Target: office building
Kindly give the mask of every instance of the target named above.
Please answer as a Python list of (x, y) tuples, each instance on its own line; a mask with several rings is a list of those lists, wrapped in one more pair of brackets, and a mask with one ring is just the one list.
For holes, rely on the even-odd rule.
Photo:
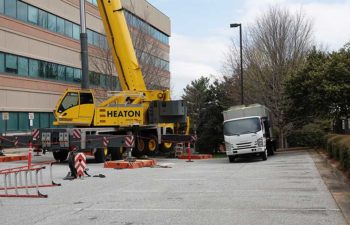
[[(61, 94), (68, 88), (81, 88), (80, 34), (80, 25), (79, 0), (0, 0), (0, 133), (28, 132), (33, 129), (40, 128), (52, 127), (53, 116), (52, 112)], [(126, 17), (135, 45), (136, 51), (145, 74), (145, 79), (151, 88), (170, 88), (169, 55), (170, 19), (145, 0), (123, 0), (123, 5), (126, 9)], [(89, 74), (90, 88), (96, 89), (98, 97), (105, 97), (108, 90), (119, 90), (118, 79), (113, 63), (110, 57), (103, 26), (97, 6), (96, 0), (86, 0), (86, 8), (87, 31), (89, 46)], [(140, 41), (140, 37), (147, 37), (147, 44), (152, 46), (146, 48)]]

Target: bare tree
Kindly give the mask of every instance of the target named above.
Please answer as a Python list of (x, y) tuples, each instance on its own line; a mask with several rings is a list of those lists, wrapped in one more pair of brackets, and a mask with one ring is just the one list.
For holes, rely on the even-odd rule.
[[(95, 71), (100, 74), (102, 74), (105, 76), (105, 80), (102, 80), (102, 82), (106, 82), (103, 84), (98, 85), (103, 88), (101, 89), (108, 90), (115, 90), (117, 85), (117, 81), (116, 83), (117, 78), (117, 74), (115, 66), (113, 61), (113, 57), (110, 49), (105, 42), (106, 41), (100, 40), (100, 48), (93, 49), (93, 51), (89, 53), (89, 59), (90, 65), (93, 69), (93, 71)], [(97, 83), (101, 82), (100, 78), (96, 73), (92, 73), (89, 77), (90, 79), (93, 83)]]
[[(274, 123), (279, 133), (281, 147), (285, 148), (285, 138), (292, 126), (285, 114), (286, 111), (290, 105), (285, 93), (285, 88), (284, 83), (293, 71), (301, 65), (305, 57), (311, 46), (311, 42), (312, 28), (311, 24), (300, 11), (294, 14), (284, 9), (277, 6), (273, 6), (263, 15), (256, 20), (253, 26), (249, 27), (244, 40), (244, 90), (246, 103), (260, 103), (269, 107), (272, 111), (274, 119)], [(237, 52), (234, 47), (231, 47), (229, 54), (232, 58), (227, 58), (228, 62), (232, 61), (232, 71), (237, 71)], [(237, 72), (232, 74), (237, 77)]]

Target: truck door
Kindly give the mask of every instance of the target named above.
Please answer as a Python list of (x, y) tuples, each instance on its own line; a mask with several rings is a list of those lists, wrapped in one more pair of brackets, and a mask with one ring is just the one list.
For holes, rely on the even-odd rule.
[(79, 116), (79, 120), (81, 120), (81, 123), (85, 123), (89, 125), (93, 122), (92, 121), (94, 114), (94, 109), (95, 109), (93, 96), (91, 92), (80, 92), (79, 97), (80, 101)]

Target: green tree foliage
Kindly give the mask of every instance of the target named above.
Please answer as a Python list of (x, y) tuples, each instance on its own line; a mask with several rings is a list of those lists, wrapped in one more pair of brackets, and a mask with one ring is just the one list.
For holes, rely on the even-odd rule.
[(350, 49), (346, 47), (337, 52), (327, 53), (313, 49), (307, 57), (306, 61), (301, 69), (297, 70), (286, 83), (286, 91), (292, 103), (292, 106), (289, 110), (289, 117), (294, 118), (296, 124), (304, 125), (316, 119), (337, 119), (341, 117), (348, 118), (350, 113)]
[(204, 77), (200, 77), (200, 78), (193, 81), (191, 81), (191, 84), (186, 86), (184, 90), (184, 94), (181, 98), (187, 102), (188, 110), (188, 115), (190, 116), (191, 122), (191, 128), (192, 130), (196, 130), (198, 123), (198, 121), (205, 108), (206, 103), (208, 100), (208, 98), (209, 78)]
[(222, 80), (215, 80), (211, 85), (209, 78), (202, 77), (194, 81), (193, 80), (189, 86), (188, 84), (184, 90), (185, 94), (181, 97), (188, 102), (188, 113), (191, 119), (192, 132), (196, 131), (198, 138), (196, 145), (197, 150), (202, 153), (212, 153), (219, 148), (219, 145), (223, 143), (223, 135), (222, 128), (223, 118), (222, 111), (237, 103), (236, 96), (231, 94), (234, 93), (235, 82), (233, 78), (224, 77)]

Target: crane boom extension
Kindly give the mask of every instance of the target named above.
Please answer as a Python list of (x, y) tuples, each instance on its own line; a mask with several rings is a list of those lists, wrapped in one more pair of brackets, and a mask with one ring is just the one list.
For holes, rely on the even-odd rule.
[(104, 24), (106, 34), (108, 42), (112, 52), (117, 71), (119, 75), (120, 84), (123, 91), (142, 91), (146, 90), (146, 86), (143, 77), (134, 49), (131, 37), (128, 28), (125, 17), (123, 8), (120, 0), (98, 0), (98, 5), (101, 17)]

